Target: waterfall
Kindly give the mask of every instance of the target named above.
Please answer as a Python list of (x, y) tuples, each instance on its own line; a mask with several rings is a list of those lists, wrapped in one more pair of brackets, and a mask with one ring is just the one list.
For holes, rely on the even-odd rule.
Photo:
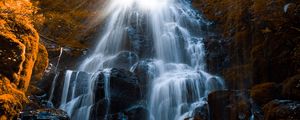
[[(203, 40), (206, 31), (201, 30), (210, 23), (205, 21), (200, 14), (192, 8), (190, 0), (109, 0), (105, 9), (105, 13), (107, 16), (105, 26), (102, 34), (90, 55), (84, 60), (76, 71), (67, 71), (65, 78), (60, 107), (68, 112), (69, 115), (75, 120), (85, 120), (90, 119), (90, 113), (92, 105), (95, 104), (95, 96), (93, 95), (94, 85), (100, 74), (104, 75), (104, 88), (105, 100), (108, 102), (106, 106), (106, 115), (109, 114), (110, 104), (110, 70), (117, 64), (122, 64), (119, 62), (115, 62), (118, 57), (124, 55), (124, 51), (128, 52), (129, 69), (132, 73), (141, 61), (148, 65), (147, 77), (151, 86), (147, 89), (148, 91), (147, 100), (150, 120), (175, 120), (184, 119), (190, 117), (194, 109), (205, 104), (207, 95), (212, 91), (219, 89), (224, 89), (223, 79), (205, 72), (205, 50)], [(86, 73), (86, 77), (80, 77), (79, 71)], [(76, 95), (77, 88), (81, 90), (81, 94)], [(108, 65), (108, 61), (114, 61)], [(109, 119), (107, 116), (103, 119)], [(139, 57), (132, 57), (135, 55)], [(127, 67), (121, 66), (126, 69)], [(86, 83), (81, 85), (80, 83)]]

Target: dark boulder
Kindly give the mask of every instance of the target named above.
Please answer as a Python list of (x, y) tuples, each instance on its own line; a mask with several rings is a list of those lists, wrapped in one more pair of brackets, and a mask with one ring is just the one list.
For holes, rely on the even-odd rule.
[[(193, 110), (192, 117), (190, 117), (194, 119), (192, 120), (209, 120), (209, 117), (208, 104), (206, 103), (202, 105)], [(187, 118), (184, 120), (188, 120), (191, 118)]]
[[(120, 106), (123, 106), (117, 101), (110, 101), (110, 102), (106, 100), (99, 100), (92, 109), (92, 111), (90, 119), (97, 120), (102, 120), (106, 118), (106, 119), (111, 120), (122, 120), (126, 119), (127, 120), (146, 120), (149, 114), (148, 110), (142, 105), (135, 105), (125, 109), (120, 109)], [(118, 109), (115, 108), (117, 107)], [(112, 108), (114, 109), (111, 109)]]
[(92, 106), (90, 114), (90, 119), (97, 120), (101, 120), (105, 118), (105, 117), (109, 117), (106, 115), (110, 114), (109, 111), (110, 111), (109, 106), (110, 108), (111, 101), (109, 101), (105, 99), (100, 99), (102, 100), (99, 100)]
[[(136, 75), (133, 73), (129, 71), (122, 69), (118, 69), (115, 68), (111, 69), (108, 82), (109, 82), (109, 90), (110, 96), (108, 96), (112, 99), (122, 99), (123, 102), (130, 101), (135, 101), (141, 98), (140, 86), (139, 81)], [(95, 91), (95, 101), (97, 101), (103, 99), (104, 99), (105, 93), (105, 78), (104, 74), (99, 74), (98, 78), (99, 79), (95, 81), (94, 93)]]
[(251, 96), (251, 97), (254, 101), (256, 103), (260, 105), (263, 105), (267, 103), (272, 100), (277, 99), (281, 97), (280, 90), (281, 92), (281, 86), (279, 84), (271, 82), (267, 82), (269, 83), (264, 83), (256, 85), (253, 88), (252, 86), (251, 93), (250, 92)]
[(141, 98), (140, 88), (139, 85), (139, 81), (136, 75), (128, 71), (120, 69), (112, 69), (111, 72), (110, 80), (111, 98), (121, 99), (124, 101), (136, 101)]
[(285, 98), (296, 100), (300, 100), (300, 74), (298, 75), (296, 75), (290, 78), (289, 78), (283, 82), (283, 88), (282, 93)]
[[(140, 89), (139, 81), (136, 75), (133, 73), (129, 71), (122, 69), (118, 69), (114, 68), (110, 70), (110, 74), (108, 80), (104, 74), (99, 74), (98, 78), (95, 82), (94, 93), (96, 102), (92, 107), (91, 117), (94, 119), (103, 119), (104, 117), (113, 116), (118, 113), (125, 111), (132, 106), (136, 104), (142, 99)], [(109, 82), (109, 89), (105, 89), (105, 82)], [(109, 95), (105, 95), (106, 93), (108, 94), (109, 92)]]
[(285, 100), (274, 100), (270, 102), (263, 107), (264, 115), (264, 119), (267, 120), (299, 120), (300, 118), (300, 103), (299, 101)]
[(153, 61), (151, 60), (143, 60), (138, 62), (133, 70), (133, 72), (137, 75), (139, 82), (141, 86), (142, 93), (145, 94), (146, 94), (149, 87), (149, 85), (151, 81), (152, 80), (156, 77), (158, 76), (155, 76), (159, 74), (157, 69), (155, 67), (154, 69)]

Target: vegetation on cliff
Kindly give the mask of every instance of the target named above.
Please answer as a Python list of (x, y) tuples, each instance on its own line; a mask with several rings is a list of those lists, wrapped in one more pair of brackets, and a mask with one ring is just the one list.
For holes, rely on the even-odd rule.
[(99, 28), (98, 26), (101, 20), (101, 6), (103, 6), (104, 0), (46, 0), (33, 0), (34, 5), (40, 8), (39, 13), (43, 14), (45, 18), (44, 25), (37, 25), (37, 29), (43, 39), (46, 39), (56, 43), (62, 46), (67, 46), (75, 48), (86, 48), (91, 42), (90, 40), (94, 38), (97, 34), (96, 33)]
[[(29, 1), (25, 0), (0, 0), (0, 61), (1, 61), (0, 68), (0, 119), (11, 119), (16, 118), (22, 107), (22, 106), (27, 100), (24, 93), (27, 89), (29, 85), (32, 74), (33, 69), (35, 64), (47, 63), (47, 56), (44, 55), (45, 59), (38, 61), (41, 63), (36, 63), (37, 57), (39, 53), (39, 36), (32, 23), (38, 21), (42, 21), (41, 16), (36, 15), (37, 10)], [(43, 66), (44, 69), (40, 68), (39, 71), (43, 71), (47, 65)]]

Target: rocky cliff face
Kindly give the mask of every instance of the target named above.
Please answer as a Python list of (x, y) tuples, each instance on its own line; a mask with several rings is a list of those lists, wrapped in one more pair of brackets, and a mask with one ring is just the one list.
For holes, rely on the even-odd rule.
[(204, 15), (207, 18), (213, 22), (214, 31), (217, 35), (213, 36), (209, 36), (207, 41), (209, 70), (212, 72), (218, 73), (224, 76), (228, 84), (229, 88), (238, 89), (248, 88), (255, 84), (267, 82), (275, 82), (280, 83), (286, 79), (296, 74), (299, 74), (299, 63), (300, 28), (300, 1), (280, 0), (255, 0), (251, 1), (239, 0), (194, 0), (194, 6), (200, 10)]
[(43, 14), (45, 18), (44, 25), (37, 25), (37, 29), (41, 37), (48, 40), (52, 41), (62, 46), (66, 46), (78, 48), (85, 48), (89, 45), (91, 45), (91, 40), (97, 36), (98, 31), (100, 28), (99, 26), (103, 17), (100, 15), (103, 15), (101, 10), (104, 4), (104, 0), (32, 0), (35, 6), (40, 7), (39, 13)]
[[(212, 118), (215, 114), (220, 118), (231, 120), (241, 119), (241, 116), (247, 117), (250, 110), (254, 119), (278, 120), (281, 119), (299, 119), (299, 96), (300, 52), (300, 2), (289, 0), (206, 0), (194, 0), (193, 3), (206, 18), (212, 21), (212, 32), (216, 34), (206, 37), (207, 57), (208, 67), (209, 71), (223, 76), (228, 88), (232, 90), (231, 95), (250, 99), (245, 101), (251, 101), (245, 105), (252, 105), (250, 106), (239, 106), (240, 98), (228, 97), (228, 93), (223, 91), (210, 94), (209, 105), (214, 107), (211, 109), (222, 110), (224, 111), (213, 111)], [(244, 90), (251, 93), (244, 94), (236, 93), (236, 90)], [(223, 109), (225, 106), (232, 108), (229, 110)], [(247, 111), (240, 110), (245, 108)]]
[(0, 14), (0, 75), (0, 119), (15, 119), (15, 118), (21, 110), (22, 106), (27, 100), (24, 93), (28, 88), (34, 67), (35, 64), (41, 68), (35, 70), (39, 73), (44, 70), (47, 65), (47, 54), (43, 54), (44, 60), (38, 59), (37, 55), (42, 53), (39, 52), (39, 48), (42, 48), (42, 45), (39, 46), (39, 37), (37, 32), (33, 26), (32, 21), (38, 21), (38, 17), (33, 17), (36, 12), (36, 10), (29, 1), (25, 0), (0, 0), (0, 7), (1, 5)]

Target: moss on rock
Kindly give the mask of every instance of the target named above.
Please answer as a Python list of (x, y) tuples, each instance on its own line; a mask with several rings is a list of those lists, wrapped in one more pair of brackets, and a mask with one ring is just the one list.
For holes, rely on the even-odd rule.
[[(39, 36), (32, 23), (40, 17), (35, 17), (37, 9), (27, 0), (0, 0), (0, 62), (1, 60), (0, 67), (0, 119), (16, 119), (18, 115), (22, 108), (23, 104), (27, 102), (25, 95), (31, 79), (33, 69), (35, 64), (39, 65), (41, 60), (37, 61), (37, 57), (39, 52), (39, 47), (43, 50), (43, 46), (39, 46)], [(44, 60), (48, 58), (43, 55)], [(42, 67), (46, 66), (44, 63)], [(41, 51), (44, 53), (47, 51)]]

